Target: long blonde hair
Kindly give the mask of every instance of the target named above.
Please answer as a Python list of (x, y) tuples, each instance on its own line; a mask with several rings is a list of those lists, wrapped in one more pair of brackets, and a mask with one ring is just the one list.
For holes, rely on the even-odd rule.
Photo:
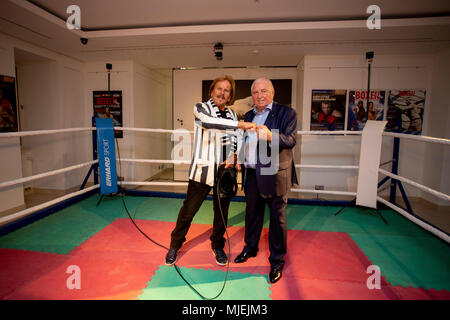
[(234, 101), (235, 95), (235, 83), (234, 79), (230, 76), (228, 75), (224, 75), (226, 76), (219, 77), (215, 79), (214, 79), (209, 88), (209, 96), (211, 96), (211, 93), (214, 89), (217, 82), (223, 81), (227, 81), (231, 84), (230, 98), (226, 105), (232, 105)]

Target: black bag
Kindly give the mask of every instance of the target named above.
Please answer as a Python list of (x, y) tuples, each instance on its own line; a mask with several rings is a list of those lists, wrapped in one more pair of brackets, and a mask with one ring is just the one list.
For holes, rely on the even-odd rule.
[(218, 168), (216, 179), (216, 189), (220, 198), (232, 198), (236, 195), (238, 187), (237, 180), (237, 170), (233, 167), (229, 167), (227, 168), (223, 165)]

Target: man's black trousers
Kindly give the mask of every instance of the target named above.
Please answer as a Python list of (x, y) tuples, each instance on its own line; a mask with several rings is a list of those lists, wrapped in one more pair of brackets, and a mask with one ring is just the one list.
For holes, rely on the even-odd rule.
[[(187, 195), (179, 212), (176, 225), (171, 234), (171, 242), (170, 247), (178, 250), (186, 240), (186, 236), (195, 215), (213, 187), (206, 184), (200, 183), (193, 180), (189, 180)], [(214, 212), (213, 227), (212, 233), (210, 238), (212, 249), (223, 249), (226, 241), (224, 237), (228, 216), (228, 211), (230, 202), (230, 198), (220, 198), (220, 204), (222, 209), (223, 219), (219, 205), (219, 199), (216, 191), (216, 187), (214, 187), (213, 196), (213, 210)]]
[(258, 251), (259, 242), (263, 227), (264, 219), (265, 204), (267, 203), (270, 211), (269, 238), (269, 249), (270, 253), (269, 260), (272, 268), (282, 268), (284, 265), (284, 257), (287, 251), (287, 234), (286, 217), (287, 195), (267, 198), (262, 197), (259, 191), (256, 176), (256, 170), (246, 168), (246, 174), (245, 185), (244, 187), (246, 199), (245, 232), (244, 242), (248, 250), (254, 253)]

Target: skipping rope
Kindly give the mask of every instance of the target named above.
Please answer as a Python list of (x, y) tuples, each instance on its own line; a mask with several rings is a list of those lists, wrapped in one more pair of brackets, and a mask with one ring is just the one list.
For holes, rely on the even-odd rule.
[[(229, 260), (231, 256), (231, 248), (229, 235), (227, 229), (227, 225), (223, 213), (220, 198), (220, 179), (218, 179), (217, 184), (217, 191), (216, 189), (218, 199), (219, 207), (223, 223), (225, 227), (225, 231), (227, 239), (228, 247), (228, 252), (226, 270), (225, 276), (222, 287), (218, 294), (211, 298), (206, 297), (203, 295), (188, 282), (181, 272), (178, 266), (174, 262), (174, 267), (178, 274), (185, 283), (199, 296), (204, 300), (214, 300), (218, 298), (223, 292), (225, 288), (226, 283), (228, 279), (229, 267)], [(150, 237), (137, 225), (135, 221), (132, 217), (126, 205), (124, 196), (127, 191), (119, 185), (119, 194), (121, 197), (124, 208), (130, 220), (137, 230), (147, 239), (154, 244), (168, 251), (169, 249), (165, 246), (161, 244), (154, 240)], [(122, 176), (121, 162), (120, 151), (117, 137), (115, 137), (116, 144), (119, 163), (119, 175)]]

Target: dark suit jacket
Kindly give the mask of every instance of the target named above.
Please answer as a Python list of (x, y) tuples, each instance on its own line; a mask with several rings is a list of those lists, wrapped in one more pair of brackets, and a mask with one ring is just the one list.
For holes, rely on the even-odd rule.
[[(277, 138), (272, 129), (279, 129), (279, 155), (272, 154), (272, 147), (267, 143), (263, 141), (258, 141), (256, 172), (257, 182), (260, 193), (263, 197), (270, 197), (286, 195), (289, 191), (293, 184), (298, 184), (293, 157), (293, 149), (296, 144), (296, 139), (297, 117), (295, 110), (287, 106), (278, 104), (274, 102), (272, 108), (264, 124), (272, 131), (272, 140)], [(263, 164), (259, 158), (259, 148), (267, 146), (267, 155), (274, 161), (278, 161), (278, 171), (274, 174), (265, 175), (261, 169), (270, 167), (273, 163)], [(252, 122), (255, 115), (253, 108), (245, 114), (244, 121), (248, 122)], [(243, 181), (245, 185), (245, 168)]]

